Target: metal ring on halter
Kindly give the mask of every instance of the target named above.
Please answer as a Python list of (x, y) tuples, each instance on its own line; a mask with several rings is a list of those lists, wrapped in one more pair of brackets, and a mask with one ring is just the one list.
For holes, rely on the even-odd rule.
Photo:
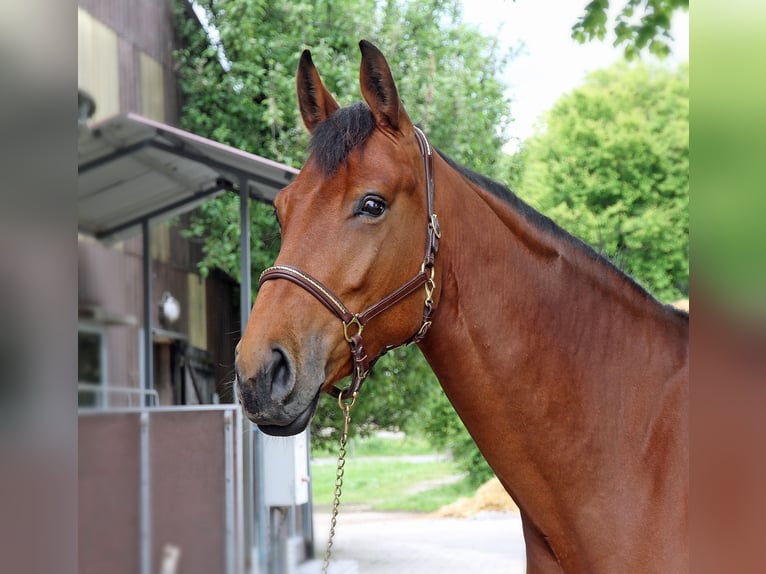
[(360, 322), (359, 315), (355, 314), (350, 321), (342, 321), (343, 327), (344, 337), (347, 342), (350, 343), (352, 342), (352, 336), (354, 335), (349, 335), (348, 328), (355, 323), (358, 329), (356, 336), (361, 336), (364, 329), (364, 325)]
[(437, 215), (436, 213), (432, 213), (430, 216), (429, 226), (433, 231), (437, 239), (441, 239), (441, 231)]
[(346, 409), (350, 409), (349, 410), (353, 407), (358, 396), (358, 390), (352, 393), (350, 398), (350, 402), (344, 402), (347, 400), (342, 392), (338, 396), (338, 405), (345, 413)]

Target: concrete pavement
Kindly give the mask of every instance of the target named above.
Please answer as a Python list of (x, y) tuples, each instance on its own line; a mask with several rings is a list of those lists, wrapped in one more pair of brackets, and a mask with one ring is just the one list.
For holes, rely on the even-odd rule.
[[(333, 550), (333, 560), (356, 563), (359, 574), (463, 574), (469, 572), (478, 572), (484, 574), (523, 574), (525, 570), (525, 554), (519, 513), (509, 512), (484, 512), (470, 518), (440, 518), (418, 513), (394, 513), (344, 510), (341, 504)], [(321, 559), (324, 555), (330, 518), (329, 513), (314, 513), (314, 528), (316, 543), (316, 556)]]

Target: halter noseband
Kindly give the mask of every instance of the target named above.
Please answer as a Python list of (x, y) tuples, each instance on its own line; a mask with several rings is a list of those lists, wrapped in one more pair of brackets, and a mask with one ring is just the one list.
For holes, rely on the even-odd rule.
[(286, 265), (275, 265), (264, 270), (259, 279), (259, 286), (268, 280), (285, 279), (299, 285), (320, 301), (329, 310), (341, 320), (345, 339), (349, 343), (353, 362), (352, 382), (348, 387), (342, 390), (332, 386), (329, 392), (340, 400), (355, 398), (372, 365), (380, 357), (370, 360), (365, 351), (362, 339), (363, 330), (369, 321), (398, 303), (424, 285), (426, 293), (422, 321), (418, 331), (404, 343), (387, 346), (381, 355), (396, 347), (421, 341), (432, 324), (433, 303), (432, 296), (435, 289), (434, 271), (436, 255), (441, 234), (439, 223), (433, 207), (434, 186), (432, 149), (426, 137), (420, 129), (415, 126), (414, 131), (423, 157), (427, 186), (427, 201), (428, 221), (426, 251), (420, 271), (411, 279), (400, 287), (363, 311), (357, 314), (351, 313), (335, 294), (319, 281), (308, 274), (292, 266)]

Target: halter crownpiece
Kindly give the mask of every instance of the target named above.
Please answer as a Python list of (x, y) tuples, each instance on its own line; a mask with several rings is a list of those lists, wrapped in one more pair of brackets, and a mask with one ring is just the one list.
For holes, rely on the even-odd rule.
[(417, 343), (423, 339), (432, 323), (433, 305), (432, 297), (435, 290), (435, 258), (441, 236), (441, 231), (437, 215), (434, 211), (433, 151), (424, 133), (415, 126), (414, 131), (424, 162), (428, 218), (426, 251), (420, 270), (413, 278), (385, 297), (361, 312), (353, 314), (334, 293), (317, 279), (295, 267), (288, 265), (275, 265), (263, 271), (259, 280), (259, 287), (266, 281), (278, 279), (288, 280), (305, 289), (342, 321), (345, 340), (349, 343), (353, 362), (352, 381), (348, 387), (342, 390), (332, 386), (329, 392), (341, 401), (345, 399), (354, 399), (367, 376), (372, 365), (379, 357), (370, 360), (364, 348), (362, 336), (365, 327), (370, 320), (402, 301), (421, 287), (425, 288), (425, 297), (422, 321), (418, 331), (404, 343), (387, 346), (380, 356), (393, 349), (403, 345)]

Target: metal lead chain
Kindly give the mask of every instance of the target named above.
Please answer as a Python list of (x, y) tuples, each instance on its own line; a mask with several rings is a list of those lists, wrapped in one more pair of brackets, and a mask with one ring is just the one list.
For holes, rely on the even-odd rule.
[(344, 470), (346, 459), (346, 447), (348, 440), (348, 432), (351, 419), (350, 412), (356, 400), (357, 393), (354, 393), (349, 403), (345, 403), (342, 398), (342, 393), (338, 399), (338, 403), (343, 413), (344, 418), (343, 431), (341, 435), (336, 474), (334, 495), (328, 540), (321, 572), (323, 574), (327, 574), (332, 553), (333, 542), (342, 491), (344, 474)]

